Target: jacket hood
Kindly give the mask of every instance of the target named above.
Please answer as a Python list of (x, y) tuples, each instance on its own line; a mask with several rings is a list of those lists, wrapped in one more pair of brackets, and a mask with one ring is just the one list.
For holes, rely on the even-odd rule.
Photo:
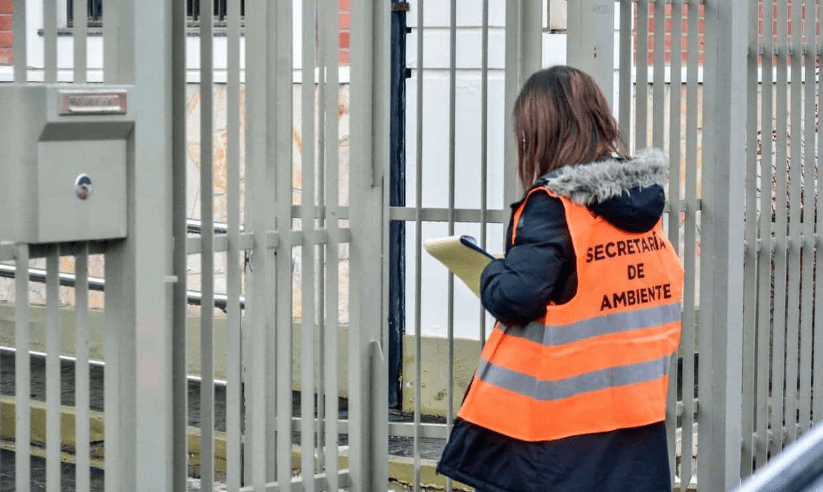
[(650, 148), (639, 152), (635, 157), (628, 160), (612, 159), (585, 164), (564, 167), (548, 174), (536, 182), (555, 193), (567, 197), (575, 203), (587, 206), (595, 214), (602, 217), (616, 227), (629, 232), (645, 232), (654, 227), (662, 215), (665, 205), (665, 195), (664, 186), (668, 178), (669, 161), (667, 155), (660, 149)]

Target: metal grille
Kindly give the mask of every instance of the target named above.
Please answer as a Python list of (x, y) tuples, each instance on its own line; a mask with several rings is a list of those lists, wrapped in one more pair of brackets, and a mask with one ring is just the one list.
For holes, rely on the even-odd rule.
[[(215, 2), (215, 16), (199, 17), (198, 3), (108, 0), (103, 29), (105, 84), (134, 84), (135, 101), (146, 121), (135, 129), (128, 240), (52, 245), (0, 244), (3, 284), (13, 294), (14, 344), (0, 351), (0, 367), (14, 357), (14, 428), (16, 489), (31, 487), (31, 445), (46, 457), (42, 475), (50, 487), (60, 481), (62, 454), (74, 441), (78, 490), (91, 490), (105, 449), (105, 489), (132, 482), (159, 489), (171, 482), (182, 491), (196, 474), (203, 489), (224, 481), (229, 489), (381, 490), (387, 481), (388, 445), (410, 443), (414, 488), (420, 491), (452, 424), (465, 384), (457, 347), (481, 348), (491, 322), (472, 296), (421, 252), (424, 237), (470, 233), (491, 250), (501, 250), (508, 205), (519, 197), (506, 113), (526, 76), (552, 59), (542, 50), (541, 2), (483, 0), (469, 13), (452, 0), (431, 18), (424, 16), (436, 2), (410, 1), (413, 16), (409, 126), (408, 206), (390, 207), (384, 180), (388, 158), (388, 3), (352, 1), (352, 65), (348, 71), (338, 66), (340, 0), (301, 3), (231, 0)], [(632, 152), (651, 144), (665, 149), (672, 158), (666, 228), (686, 266), (682, 345), (670, 389), (668, 424), (672, 467), (678, 490), (696, 483), (695, 438), (700, 424), (700, 486), (719, 490), (764, 464), (823, 417), (823, 378), (812, 378), (822, 357), (823, 277), (816, 274), (817, 249), (821, 246), (817, 191), (820, 84), (820, 7), (809, 0), (774, 0), (775, 10), (742, 0), (621, 0), (616, 3), (618, 56), (615, 110)], [(18, 84), (88, 83), (88, 28), (103, 20), (102, 2), (69, 1), (69, 19), (90, 19), (74, 26), (71, 69), (58, 73), (57, 2), (43, 1), (42, 64), (27, 46), (27, 1), (14, 1), (14, 80)], [(397, 421), (387, 422), (386, 341), (388, 221), (408, 223), (408, 364), (403, 372), (404, 409)], [(60, 313), (63, 293), (74, 296), (74, 351), (76, 425), (72, 439), (61, 433), (63, 338), (70, 325)], [(93, 442), (96, 408), (90, 396), (102, 367), (105, 422), (104, 439)], [(96, 307), (103, 307), (103, 366), (91, 344)], [(739, 157), (744, 146), (730, 129), (742, 116), (749, 143), (744, 157), (718, 166), (719, 155)], [(33, 360), (42, 360), (43, 400), (32, 400)], [(211, 54), (224, 48), (227, 62), (224, 83)], [(727, 102), (744, 86), (748, 103), (729, 109)], [(186, 42), (199, 44), (197, 64), (187, 64)], [(198, 41), (186, 40), (186, 19), (197, 20)], [(671, 46), (649, 31), (664, 32), (671, 11)], [(215, 43), (214, 28), (225, 22), (226, 44)], [(42, 350), (30, 326), (42, 316)], [(30, 425), (39, 411), (45, 423), (42, 436)], [(748, 23), (748, 42), (741, 44), (740, 23)], [(701, 45), (703, 20), (707, 24), (705, 62)], [(172, 34), (145, 27), (173, 24)], [(96, 298), (105, 276), (105, 304)], [(425, 403), (433, 385), (436, 404)]]
[[(697, 395), (697, 370), (698, 351), (696, 332), (699, 294), (700, 186), (701, 127), (699, 123), (699, 113), (702, 103), (702, 88), (700, 79), (700, 26), (703, 16), (702, 2), (675, 0), (665, 3), (652, 0), (622, 0), (619, 6), (619, 73), (617, 112), (620, 126), (631, 152), (651, 146), (665, 149), (670, 157), (668, 200), (668, 236), (679, 253), (685, 268), (683, 312), (683, 330), (676, 368), (671, 371), (667, 420), (670, 460), (675, 481), (682, 490), (686, 490), (695, 478), (695, 454)], [(671, 13), (670, 64), (666, 60), (665, 31), (667, 11)], [(649, 25), (654, 27), (653, 45), (649, 44)], [(650, 5), (654, 7), (654, 15), (650, 17)]]
[(823, 356), (820, 310), (823, 288), (817, 266), (820, 245), (818, 161), (820, 142), (818, 105), (821, 99), (819, 73), (821, 46), (819, 27), (821, 20), (820, 8), (815, 2), (796, 0), (767, 0), (762, 2), (762, 29), (758, 33), (756, 16), (752, 16), (749, 43), (749, 140), (757, 144), (750, 147), (748, 156), (747, 217), (752, 217), (746, 232), (746, 325), (753, 328), (746, 332), (744, 348), (744, 405), (751, 405), (753, 411), (744, 413), (742, 475), (747, 476), (823, 419), (823, 400), (814, 396), (821, 394), (823, 382), (811, 376), (820, 372), (819, 362)]
[[(3, 276), (16, 278), (15, 336), (16, 443), (43, 443), (49, 488), (60, 484), (61, 450), (70, 444), (60, 436), (60, 344), (62, 325), (56, 294), (61, 282), (75, 291), (77, 392), (77, 490), (103, 488), (88, 477), (100, 476), (100, 450), (105, 449), (105, 489), (117, 489), (122, 483), (168, 484), (185, 491), (196, 476), (202, 489), (224, 481), (229, 488), (269, 489), (378, 490), (387, 482), (386, 462), (373, 456), (386, 440), (378, 408), (385, 409), (386, 389), (380, 309), (384, 296), (372, 294), (381, 285), (383, 265), (374, 263), (384, 245), (379, 218), (383, 209), (382, 178), (388, 143), (369, 128), (388, 128), (387, 41), (384, 36), (389, 10), (358, 3), (353, 9), (357, 34), (352, 37), (352, 76), (338, 65), (340, 1), (307, 2), (295, 12), (290, 2), (248, 2), (253, 15), (241, 33), (245, 1), (216, 2), (217, 15), (197, 18), (200, 56), (196, 86), (187, 85), (186, 32), (176, 27), (171, 36), (158, 31), (136, 53), (131, 35), (152, 16), (172, 16), (175, 27), (198, 9), (194, 3), (162, 7), (108, 0), (104, 18), (98, 1), (90, 12), (84, 1), (70, 4), (72, 18), (104, 19), (105, 83), (147, 88), (146, 79), (134, 78), (137, 64), (149, 80), (169, 82), (154, 94), (170, 91), (171, 107), (143, 101), (150, 118), (165, 114), (140, 128), (154, 132), (171, 120), (169, 147), (175, 158), (167, 195), (174, 210), (171, 226), (146, 243), (133, 233), (126, 242), (65, 247), (0, 244)], [(46, 437), (35, 436), (29, 428), (30, 342), (27, 329), (31, 318), (30, 277), (46, 282)], [(90, 449), (88, 388), (89, 346), (89, 285), (105, 291), (105, 436)], [(26, 2), (14, 2), (15, 50), (13, 76), (17, 83), (58, 82), (56, 2), (44, 2), (43, 69), (31, 68), (26, 57)], [(87, 32), (92, 23), (76, 23), (72, 75), (76, 83), (88, 82)], [(137, 249), (176, 242), (166, 273), (162, 253), (136, 271), (128, 244)], [(226, 27), (226, 82), (215, 82), (214, 29), (224, 19)], [(132, 287), (160, 271), (169, 292), (157, 283), (153, 292), (162, 300), (146, 311)], [(16, 447), (16, 489), (27, 490), (31, 484), (28, 446)], [(105, 255), (105, 280), (89, 277), (88, 248)], [(168, 325), (152, 322), (135, 331), (136, 318), (156, 317), (168, 304)], [(152, 430), (136, 439), (138, 420), (153, 419)], [(164, 206), (155, 198), (144, 203), (129, 222), (140, 223), (148, 203)], [(30, 258), (46, 257), (44, 273), (31, 270)], [(156, 39), (172, 45), (145, 57)], [(72, 277), (60, 268), (76, 257), (76, 272)], [(165, 170), (149, 181), (164, 188)], [(136, 380), (157, 382), (147, 394)], [(301, 43), (301, 55), (293, 59), (294, 39)], [(245, 66), (241, 68), (244, 40), (248, 40)], [(157, 439), (151, 452), (140, 443)], [(141, 350), (141, 339), (158, 349)], [(135, 136), (138, 154), (145, 138)], [(151, 463), (144, 474), (135, 464)], [(143, 192), (131, 189), (136, 204)], [(143, 370), (159, 371), (146, 380)], [(292, 467), (295, 452), (301, 464)], [(342, 392), (348, 404), (338, 404)]]

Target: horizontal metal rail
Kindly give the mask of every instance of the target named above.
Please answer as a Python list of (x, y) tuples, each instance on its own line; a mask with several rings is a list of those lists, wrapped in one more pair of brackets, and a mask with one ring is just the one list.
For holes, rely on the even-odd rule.
[[(790, 44), (785, 43), (771, 44), (771, 51), (773, 56), (792, 56), (799, 48)], [(823, 45), (813, 44), (804, 44), (799, 47), (801, 56), (812, 55), (823, 55)], [(756, 52), (757, 55), (763, 55), (766, 50), (763, 44), (758, 44)]]
[[(351, 486), (351, 475), (349, 469), (339, 470), (337, 476), (338, 486), (342, 488), (347, 488)], [(315, 490), (326, 490), (328, 487), (328, 481), (325, 473), (314, 475), (314, 482)], [(302, 476), (292, 478), (289, 491), (300, 492), (304, 490), (304, 484)], [(264, 491), (269, 492), (282, 491), (283, 489), (276, 483), (266, 483)], [(240, 488), (240, 492), (250, 492), (255, 490), (252, 486)]]
[[(457, 223), (481, 223), (481, 210), (477, 209), (455, 209), (431, 207), (431, 208), (420, 208), (420, 220), (424, 222), (447, 222), (451, 220)], [(390, 220), (411, 221), (417, 220), (417, 209), (413, 207), (404, 207), (394, 206), (390, 208)], [(497, 209), (499, 210), (485, 210), (486, 221), (490, 223), (504, 223), (508, 222), (511, 212), (508, 210)], [(685, 213), (689, 211), (690, 207), (689, 201), (681, 200), (680, 205), (680, 212)], [(702, 202), (699, 198), (696, 202), (696, 211), (702, 210)], [(668, 201), (663, 212), (670, 212), (671, 207)]]
[[(46, 279), (46, 271), (41, 269), (30, 268), (28, 273), (30, 282), (45, 283)], [(76, 282), (76, 278), (74, 274), (64, 273), (59, 273), (59, 279), (60, 285), (64, 287), (75, 287)], [(88, 286), (90, 290), (97, 291), (105, 291), (105, 280), (98, 277), (89, 277)], [(4, 265), (0, 264), (0, 278), (14, 279), (16, 276), (16, 267), (9, 265)], [(224, 294), (214, 294), (214, 306), (226, 312), (228, 300), (228, 296)], [(193, 305), (201, 305), (202, 296), (200, 292), (189, 291), (187, 295), (188, 304)], [(240, 305), (241, 309), (245, 309), (245, 296), (240, 296)]]

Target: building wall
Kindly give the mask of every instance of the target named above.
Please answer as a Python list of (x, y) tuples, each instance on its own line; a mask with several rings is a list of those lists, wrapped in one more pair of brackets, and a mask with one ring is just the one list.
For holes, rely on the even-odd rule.
[(12, 63), (12, 48), (13, 44), (12, 21), (13, 0), (0, 0), (0, 64), (8, 64)]
[[(656, 32), (655, 26), (656, 4), (650, 2), (649, 7), (649, 14), (647, 19), (649, 36), (646, 41), (648, 52), (648, 58), (647, 62), (649, 65), (653, 64), (655, 59), (654, 46), (655, 37), (661, 33)], [(665, 28), (664, 37), (665, 62), (668, 66), (672, 60), (672, 52), (671, 48), (672, 38), (672, 5), (668, 3), (665, 6)], [(689, 6), (685, 4), (682, 8), (682, 24), (681, 28), (682, 36), (681, 45), (683, 49), (681, 52), (681, 60), (684, 65), (687, 61), (687, 53), (686, 48), (688, 45), (688, 20)], [(701, 4), (699, 7), (699, 25), (698, 29), (699, 33), (699, 64), (703, 66), (704, 24), (704, 15), (705, 7)], [(635, 5), (634, 18), (634, 35), (635, 63), (637, 62), (637, 52), (639, 43), (643, 41), (637, 36), (638, 32), (638, 12), (637, 5)]]

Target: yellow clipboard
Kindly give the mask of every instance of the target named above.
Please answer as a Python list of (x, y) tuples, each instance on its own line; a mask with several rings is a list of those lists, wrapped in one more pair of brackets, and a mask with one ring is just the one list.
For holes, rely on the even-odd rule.
[(449, 236), (426, 240), (424, 246), (427, 252), (443, 264), (466, 284), (469, 289), (480, 297), (480, 281), (483, 270), (494, 259), (492, 255), (476, 244), (476, 240), (470, 236)]

